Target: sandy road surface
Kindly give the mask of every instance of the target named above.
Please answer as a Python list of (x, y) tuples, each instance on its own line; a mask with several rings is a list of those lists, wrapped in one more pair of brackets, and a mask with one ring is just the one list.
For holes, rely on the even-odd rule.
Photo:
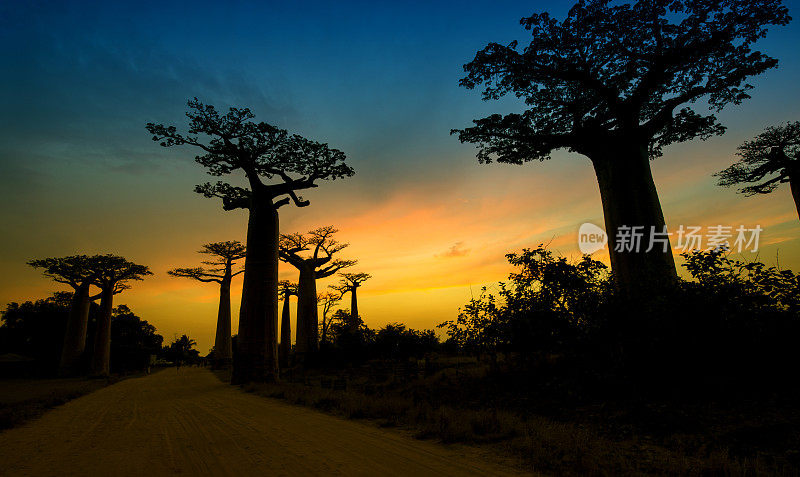
[(333, 417), (308, 409), (245, 393), (221, 382), (207, 370), (182, 368), (178, 374), (171, 368), (147, 377), (126, 380), (70, 402), (19, 428), (0, 433), (0, 475), (97, 475), (101, 476), (134, 475), (154, 476), (179, 474), (204, 476), (295, 475), (504, 475), (512, 469), (497, 467), (480, 459), (471, 448), (445, 448), (437, 443), (413, 440), (399, 433)]

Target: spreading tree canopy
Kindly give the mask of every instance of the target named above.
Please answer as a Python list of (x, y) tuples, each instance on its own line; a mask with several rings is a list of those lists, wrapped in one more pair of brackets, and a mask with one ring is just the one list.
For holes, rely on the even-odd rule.
[(285, 130), (264, 122), (250, 121), (255, 117), (249, 108), (230, 108), (228, 113), (220, 114), (214, 106), (204, 104), (196, 98), (188, 102), (189, 129), (187, 134), (178, 133), (176, 127), (150, 123), (145, 127), (163, 147), (187, 145), (199, 148), (204, 152), (194, 158), (213, 176), (225, 176), (237, 171), (242, 171), (249, 185), (249, 189), (221, 181), (199, 185), (194, 190), (207, 197), (217, 197), (222, 199), (224, 209), (251, 208), (253, 194), (267, 198), (276, 209), (293, 201), (299, 208), (310, 204), (298, 196), (295, 191), (317, 187), (317, 180), (333, 180), (351, 176), (355, 171), (344, 163), (346, 157), (344, 153), (325, 144), (310, 140), (296, 134), (291, 135)]
[(563, 149), (585, 155), (591, 160), (599, 183), (615, 277), (623, 289), (632, 289), (643, 283), (672, 281), (677, 273), (669, 246), (646, 252), (647, 244), (638, 252), (619, 247), (617, 236), (622, 227), (641, 227), (643, 232), (664, 232), (664, 219), (647, 159), (660, 156), (665, 145), (721, 134), (724, 130), (714, 114), (729, 104), (739, 104), (750, 96), (748, 79), (778, 65), (776, 59), (754, 49), (754, 44), (766, 35), (769, 26), (786, 24), (791, 20), (780, 0), (642, 0), (620, 3), (603, 0), (587, 0), (576, 3), (562, 21), (542, 12), (520, 20), (522, 25), (531, 35), (531, 43), (520, 49), (516, 40), (507, 44), (491, 43), (483, 49), (464, 68), (467, 74), (459, 83), (469, 89), (482, 87), (484, 100), (495, 100), (510, 94), (524, 101), (525, 111), (506, 114), (494, 114), (474, 121), (474, 126), (454, 131), (461, 141), (478, 144), (478, 161), (518, 164), (550, 158), (554, 150)]

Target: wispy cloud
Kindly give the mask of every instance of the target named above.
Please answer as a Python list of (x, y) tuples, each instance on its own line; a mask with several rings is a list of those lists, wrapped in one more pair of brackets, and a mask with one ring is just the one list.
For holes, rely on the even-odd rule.
[(446, 251), (440, 254), (436, 254), (435, 257), (440, 258), (449, 258), (462, 257), (468, 255), (471, 249), (465, 248), (463, 241), (459, 241), (454, 244)]

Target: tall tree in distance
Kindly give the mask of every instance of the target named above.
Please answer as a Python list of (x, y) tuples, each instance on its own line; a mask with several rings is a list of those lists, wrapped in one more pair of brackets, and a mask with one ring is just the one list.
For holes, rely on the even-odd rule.
[(289, 358), (291, 351), (291, 327), (290, 300), (291, 296), (298, 296), (298, 285), (287, 280), (281, 280), (279, 283), (279, 297), (283, 299), (283, 304), (280, 329), (279, 360), (281, 368), (288, 368), (289, 364)]
[(330, 225), (310, 231), (308, 234), (281, 234), (280, 249), (280, 258), (298, 269), (299, 273), (298, 288), (298, 302), (296, 344), (296, 351), (300, 357), (307, 353), (315, 353), (318, 349), (319, 331), (316, 280), (328, 277), (345, 268), (356, 265), (356, 260), (348, 260), (334, 259), (333, 256), (349, 245), (337, 242), (332, 236), (339, 231)]
[(317, 300), (319, 305), (322, 309), (322, 313), (320, 329), (320, 345), (325, 344), (329, 342), (330, 328), (330, 323), (333, 317), (327, 318), (331, 311), (342, 299), (342, 294), (333, 290), (329, 290), (319, 294)]
[[(765, 36), (769, 25), (786, 25), (791, 19), (779, 0), (640, 0), (626, 4), (603, 0), (587, 0), (576, 3), (563, 21), (556, 20), (546, 13), (535, 14), (520, 21), (534, 38), (524, 49), (518, 50), (516, 41), (506, 44), (490, 43), (463, 67), (467, 75), (459, 83), (469, 89), (484, 87), (483, 100), (496, 100), (509, 93), (523, 100), (527, 108), (523, 113), (495, 114), (474, 121), (474, 126), (454, 131), (462, 142), (477, 143), (479, 162), (519, 163), (548, 160), (554, 150), (564, 149), (587, 156), (594, 167), (602, 201), (613, 272), (619, 288), (626, 294), (646, 292), (674, 281), (677, 275), (667, 236), (658, 234), (656, 246), (650, 248), (647, 237), (665, 232), (665, 222), (648, 160), (660, 157), (664, 146), (697, 138), (705, 139), (725, 132), (713, 113), (749, 98), (747, 79), (777, 66), (777, 60), (753, 49), (754, 43)], [(702, 115), (687, 105), (700, 101), (707, 102), (713, 114)], [(640, 248), (625, 237), (635, 233), (645, 235)]]
[(346, 165), (344, 153), (325, 144), (313, 141), (263, 122), (253, 122), (254, 114), (247, 108), (230, 108), (228, 114), (220, 114), (213, 106), (204, 104), (196, 99), (188, 101), (189, 134), (179, 134), (175, 126), (147, 123), (147, 129), (163, 147), (188, 145), (200, 149), (202, 154), (195, 158), (212, 176), (224, 176), (240, 170), (250, 188), (235, 186), (225, 182), (207, 183), (196, 187), (196, 192), (222, 200), (224, 210), (245, 209), (249, 211), (244, 278), (237, 343), (237, 356), (233, 366), (232, 383), (278, 380), (277, 330), (278, 326), (278, 244), (279, 230), (278, 209), (292, 202), (299, 207), (309, 206), (309, 202), (298, 196), (296, 191), (317, 187), (318, 180), (333, 180), (354, 175), (353, 169)]
[(351, 314), (351, 319), (354, 323), (359, 319), (357, 299), (357, 289), (366, 281), (373, 277), (366, 273), (341, 273), (342, 279), (339, 285), (333, 288), (339, 291), (342, 296), (346, 293), (351, 293), (351, 306), (350, 310)]
[(95, 330), (90, 370), (91, 374), (95, 376), (108, 376), (110, 369), (110, 355), (111, 321), (113, 306), (113, 296), (131, 287), (127, 282), (141, 280), (146, 276), (152, 274), (147, 266), (136, 264), (116, 255), (108, 254), (96, 257), (97, 274), (94, 279), (94, 284), (101, 289), (100, 298), (100, 311)]
[(65, 257), (30, 260), (27, 265), (42, 269), (45, 276), (59, 283), (69, 285), (74, 291), (71, 302), (58, 371), (59, 375), (70, 375), (78, 372), (81, 359), (85, 352), (89, 312), (91, 302), (90, 287), (97, 273), (92, 258), (85, 255), (75, 255)]
[(786, 123), (786, 126), (770, 127), (753, 139), (746, 142), (738, 148), (739, 161), (715, 175), (719, 178), (719, 185), (728, 187), (733, 186), (743, 186), (739, 191), (746, 196), (771, 193), (782, 183), (789, 183), (791, 192), (800, 218), (800, 121)]
[(214, 257), (202, 263), (211, 267), (179, 268), (168, 271), (170, 276), (190, 278), (202, 282), (213, 282), (220, 285), (220, 293), (214, 350), (214, 367), (225, 368), (230, 366), (232, 359), (231, 324), (231, 309), (230, 288), (233, 277), (244, 272), (244, 270), (233, 272), (235, 262), (245, 257), (246, 249), (242, 243), (237, 240), (205, 244), (199, 252)]

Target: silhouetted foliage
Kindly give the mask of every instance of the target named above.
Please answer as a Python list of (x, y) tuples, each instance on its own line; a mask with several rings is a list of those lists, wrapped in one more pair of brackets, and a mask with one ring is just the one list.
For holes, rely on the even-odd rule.
[(59, 362), (59, 373), (63, 375), (73, 374), (79, 372), (82, 366), (82, 359), (85, 353), (89, 318), (90, 303), (95, 297), (90, 297), (90, 287), (102, 271), (104, 260), (102, 256), (73, 255), (65, 257), (38, 259), (29, 261), (27, 265), (42, 269), (45, 276), (57, 282), (70, 286), (75, 292), (71, 294), (72, 300), (70, 306), (68, 318), (64, 328), (63, 344), (61, 348), (61, 356)]
[(123, 373), (146, 369), (150, 363), (150, 357), (157, 355), (161, 352), (163, 337), (156, 333), (156, 328), (133, 313), (131, 309), (125, 305), (119, 305), (112, 311), (111, 332), (111, 371), (115, 373)]
[(439, 341), (433, 330), (426, 330), (420, 331), (406, 328), (405, 324), (395, 323), (390, 323), (376, 332), (373, 344), (373, 354), (378, 358), (404, 361), (410, 358), (422, 358), (425, 354), (438, 350)]
[(52, 296), (45, 299), (20, 303), (14, 302), (8, 304), (2, 314), (2, 325), (0, 325), (0, 354), (11, 353), (34, 359), (36, 363), (36, 370), (43, 373), (50, 374), (55, 372), (60, 359), (64, 336), (73, 294), (69, 292), (57, 292)]
[(374, 338), (375, 332), (365, 325), (360, 316), (354, 319), (349, 310), (338, 309), (332, 316), (330, 326), (333, 337), (333, 348), (348, 362), (359, 362), (368, 359), (368, 349), (370, 344)]
[(162, 355), (166, 359), (176, 363), (187, 364), (195, 364), (199, 362), (199, 351), (193, 348), (197, 345), (195, 341), (186, 335), (181, 335), (181, 337), (177, 338), (167, 346), (162, 349)]
[(484, 292), (463, 307), (457, 319), (438, 325), (447, 331), (448, 341), (467, 353), (496, 359), (498, 353), (519, 357), (518, 364), (524, 366), (538, 362), (546, 356), (558, 356), (575, 363), (575, 372), (626, 375), (639, 381), (686, 390), (691, 384), (705, 388), (716, 384), (742, 387), (754, 381), (765, 381), (772, 386), (787, 385), (784, 379), (776, 379), (779, 368), (799, 361), (792, 344), (800, 329), (800, 277), (791, 271), (769, 267), (759, 262), (745, 262), (731, 258), (724, 250), (696, 251), (685, 255), (685, 266), (692, 278), (656, 300), (639, 303), (617, 294), (605, 266), (587, 256), (574, 263), (556, 256), (541, 247), (506, 256), (519, 271), (511, 274), (509, 283), (499, 283), (497, 293)]
[[(61, 355), (61, 348), (73, 293), (57, 292), (51, 297), (33, 302), (10, 303), (2, 314), (2, 324), (0, 328), (0, 354), (9, 353), (35, 358), (39, 372), (51, 374), (55, 371)], [(145, 369), (149, 363), (150, 356), (160, 353), (163, 339), (156, 331), (155, 327), (137, 316), (125, 304), (113, 308), (110, 329), (110, 357), (111, 371), (115, 373), (123, 373)], [(89, 335), (94, 331), (101, 308), (93, 302), (89, 314)], [(81, 356), (81, 363), (85, 364), (91, 356), (91, 349)]]
[(483, 289), (479, 298), (471, 300), (461, 311), (457, 319), (443, 323), (438, 327), (447, 329), (448, 338), (466, 351), (479, 356), (483, 354), (493, 355), (498, 351), (513, 351), (521, 353), (562, 351), (566, 343), (572, 343), (586, 333), (602, 319), (599, 313), (610, 296), (610, 280), (604, 264), (585, 255), (578, 263), (570, 263), (565, 257), (555, 257), (552, 252), (540, 246), (534, 250), (525, 249), (519, 254), (507, 254), (507, 260), (521, 270), (510, 275), (510, 283), (499, 283), (497, 296)]
[(351, 311), (347, 309), (338, 309), (333, 314), (330, 321), (328, 345), (324, 349), (325, 362), (346, 365), (362, 363), (374, 359), (397, 361), (405, 361), (412, 358), (421, 358), (430, 353), (440, 351), (440, 342), (433, 330), (416, 330), (407, 328), (404, 324), (396, 323), (391, 323), (377, 330), (370, 329), (363, 321), (360, 316), (354, 318)]
[(782, 183), (789, 182), (797, 211), (800, 215), (800, 122), (788, 122), (785, 126), (768, 128), (754, 139), (743, 144), (738, 149), (739, 161), (715, 175), (719, 177), (719, 185), (728, 187), (733, 186), (741, 186), (740, 192), (747, 196), (771, 193)]
[(754, 44), (766, 35), (769, 25), (786, 25), (790, 20), (787, 9), (775, 0), (725, 0), (710, 2), (690, 0), (641, 0), (631, 3), (618, 3), (607, 0), (587, 0), (576, 3), (561, 22), (542, 12), (520, 20), (532, 36), (532, 42), (520, 51), (516, 40), (506, 45), (493, 42), (477, 53), (473, 61), (463, 67), (467, 74), (459, 83), (466, 88), (484, 87), (483, 100), (496, 100), (510, 93), (523, 101), (527, 109), (523, 113), (495, 114), (475, 121), (472, 127), (454, 131), (462, 142), (477, 143), (480, 163), (495, 161), (514, 164), (549, 159), (554, 150), (564, 149), (585, 155), (592, 161), (600, 189), (615, 278), (623, 291), (642, 298), (656, 287), (662, 288), (675, 281), (676, 273), (671, 248), (617, 252), (617, 231), (624, 226), (643, 226), (643, 230), (663, 232), (665, 224), (648, 160), (660, 156), (665, 145), (721, 134), (724, 130), (713, 114), (703, 115), (687, 105), (706, 100), (714, 112), (749, 98), (747, 80), (776, 66), (777, 60), (753, 49)]

